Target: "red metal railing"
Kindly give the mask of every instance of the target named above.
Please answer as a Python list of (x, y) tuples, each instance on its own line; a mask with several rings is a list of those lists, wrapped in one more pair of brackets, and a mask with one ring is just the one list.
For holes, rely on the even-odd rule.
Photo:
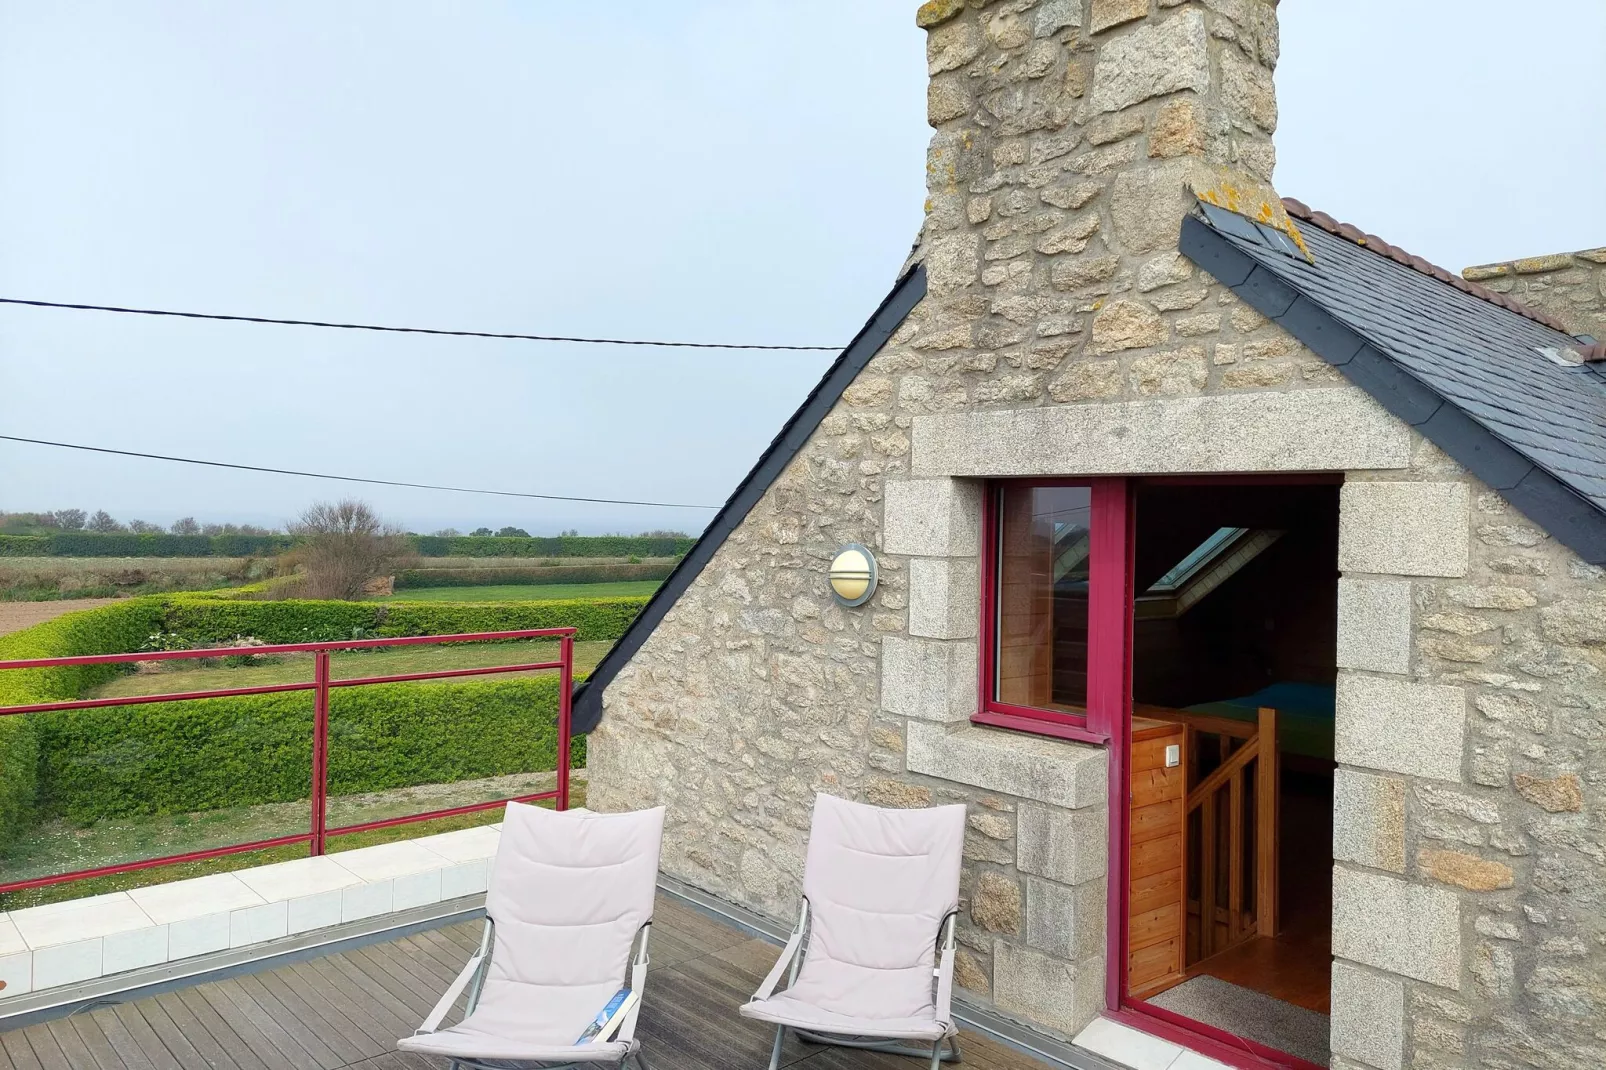
[[(308, 844), (310, 855), (324, 855), (327, 838), (496, 808), (510, 801), (529, 802), (553, 799), (558, 810), (568, 809), (569, 800), (574, 627), (210, 649), (77, 656), (0, 662), (0, 670), (297, 653), (313, 653), (313, 680), (305, 682), (141, 696), (59, 701), (0, 708), (0, 716), (115, 706), (300, 691), (314, 691), (309, 832), (302, 833), (0, 884), (2, 893), (295, 844)], [(558, 732), (556, 783), (554, 790), (331, 828), (327, 824), (328, 780), (329, 693), (334, 689), (379, 684), (554, 669), (559, 671)], [(559, 658), (551, 661), (345, 679), (331, 679), (330, 652), (446, 643), (539, 638), (559, 639)]]

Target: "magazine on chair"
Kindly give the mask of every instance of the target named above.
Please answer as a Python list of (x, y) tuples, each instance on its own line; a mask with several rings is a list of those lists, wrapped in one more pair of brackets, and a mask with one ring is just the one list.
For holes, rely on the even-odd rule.
[(616, 1025), (630, 1010), (636, 1003), (638, 996), (632, 989), (626, 987), (619, 990), (598, 1013), (576, 1041), (576, 1045), (591, 1042), (597, 1037), (611, 1035)]

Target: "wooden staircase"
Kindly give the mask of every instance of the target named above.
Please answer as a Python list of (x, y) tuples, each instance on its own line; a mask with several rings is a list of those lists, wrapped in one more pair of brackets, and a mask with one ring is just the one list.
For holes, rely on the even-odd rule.
[[(1255, 723), (1142, 705), (1134, 708), (1132, 756), (1129, 876), (1128, 991), (1136, 999), (1179, 983), (1194, 964), (1258, 936), (1274, 936), (1278, 930), (1278, 775), (1276, 710), (1261, 708)], [(1176, 766), (1165, 765), (1166, 747), (1178, 747)], [(1206, 774), (1198, 772), (1213, 758), (1219, 762)]]

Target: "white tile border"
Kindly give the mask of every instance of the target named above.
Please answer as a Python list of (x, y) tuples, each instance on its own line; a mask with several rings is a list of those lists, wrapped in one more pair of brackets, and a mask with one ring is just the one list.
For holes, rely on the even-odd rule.
[(1226, 1065), (1199, 1053), (1108, 1018), (1098, 1016), (1074, 1038), (1073, 1044), (1133, 1070), (1231, 1070)]
[(355, 920), (403, 911), (484, 891), (501, 832), (499, 823), (338, 853), (40, 906), (0, 914), (0, 1013), (10, 998), (117, 973), (232, 948), (237, 949)]

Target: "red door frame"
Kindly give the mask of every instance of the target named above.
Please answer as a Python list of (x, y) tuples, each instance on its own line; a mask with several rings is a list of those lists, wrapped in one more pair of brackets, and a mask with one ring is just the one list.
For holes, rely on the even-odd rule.
[(1087, 485), (1091, 490), (1088, 681), (1087, 707), (1083, 715), (1000, 704), (994, 696), (998, 545), (998, 496), (1003, 482), (989, 484), (984, 495), (981, 582), (980, 675), (976, 723), (1108, 746), (1109, 867), (1107, 905), (1106, 1016), (1243, 1070), (1320, 1070), (1315, 1064), (1142, 1001), (1126, 998), (1130, 795), (1128, 780), (1131, 732), (1136, 496), (1138, 485), (1277, 485), (1343, 482), (1341, 473), (1291, 473), (1259, 476), (1102, 477), (1020, 480), (1031, 485)]
[[(1100, 726), (1109, 741), (1109, 880), (1107, 902), (1106, 1016), (1243, 1070), (1321, 1070), (1316, 1064), (1145, 1002), (1127, 999), (1127, 962), (1130, 795), (1128, 775), (1131, 740), (1131, 712), (1136, 495), (1139, 484), (1300, 484), (1342, 482), (1342, 474), (1292, 473), (1288, 475), (1220, 477), (1163, 477), (1134, 480), (1114, 478), (1093, 481), (1095, 488), (1089, 651), (1089, 728), (1093, 727), (1093, 710), (1105, 715)], [(1099, 547), (1108, 555), (1100, 584)], [(1110, 582), (1115, 568), (1120, 568), (1120, 582)], [(1106, 484), (1101, 497), (1097, 487)]]

